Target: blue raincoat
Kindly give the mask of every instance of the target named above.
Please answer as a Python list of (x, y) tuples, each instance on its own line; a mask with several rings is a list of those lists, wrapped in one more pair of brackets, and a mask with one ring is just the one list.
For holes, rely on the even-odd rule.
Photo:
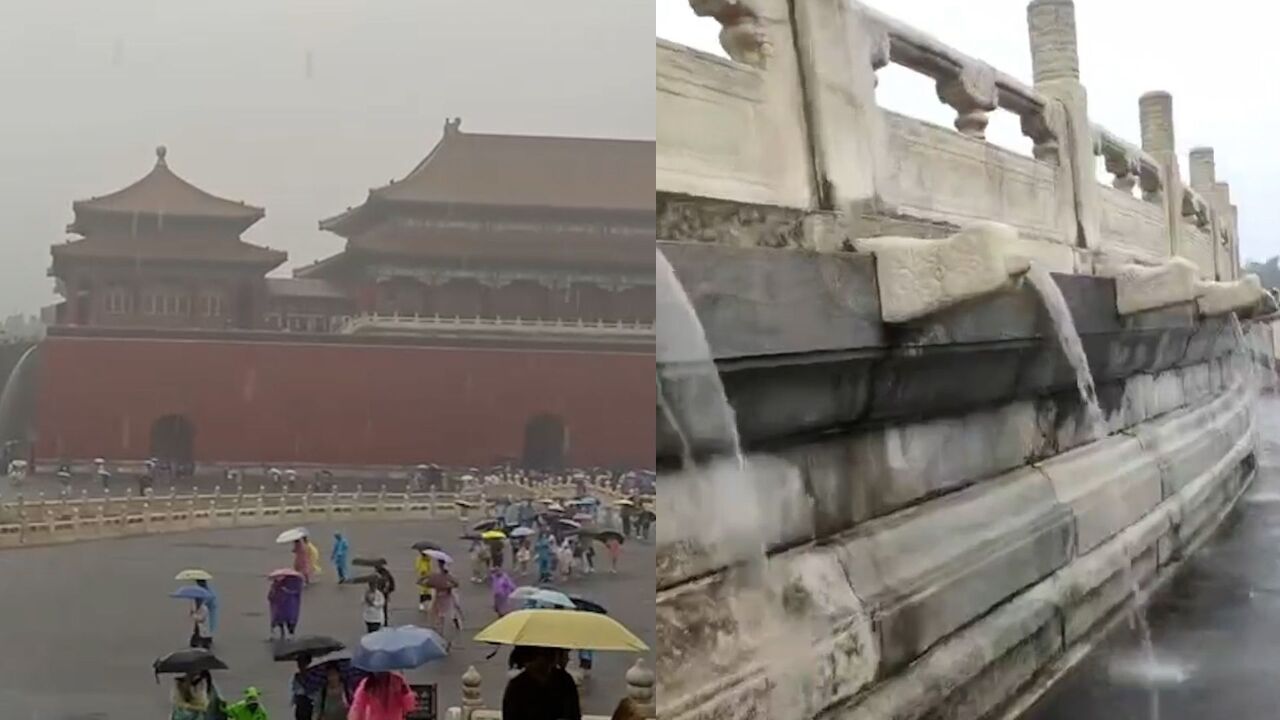
[(348, 561), (349, 545), (347, 539), (339, 532), (334, 535), (335, 539), (333, 548), (331, 554), (331, 560), (337, 569), (338, 578), (341, 583), (347, 581), (347, 565)]
[(211, 595), (205, 602), (209, 615), (209, 629), (211, 633), (216, 633), (218, 627), (219, 611), (218, 597), (215, 590), (209, 586), (208, 581), (202, 580), (197, 580), (197, 585), (207, 590)]

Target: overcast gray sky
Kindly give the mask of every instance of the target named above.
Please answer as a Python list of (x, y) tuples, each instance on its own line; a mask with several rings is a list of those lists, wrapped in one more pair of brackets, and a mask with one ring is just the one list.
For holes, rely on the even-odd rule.
[(267, 215), (245, 239), (289, 251), (292, 267), (341, 249), (341, 240), (316, 229), (317, 221), (364, 200), (367, 189), (404, 175), (436, 142), (446, 116), (462, 116), (464, 130), (645, 138), (654, 138), (654, 15), (646, 0), (488, 0), (479, 3), (460, 0), (34, 0), (0, 3), (0, 314), (34, 311), (54, 299), (47, 273), (50, 244), (64, 239), (73, 200), (114, 191), (144, 175), (154, 163), (154, 146), (167, 145), (170, 168), (207, 191), (266, 207)]
[[(1280, 253), (1280, 153), (1277, 148), (1280, 101), (1275, 75), (1280, 66), (1280, 44), (1274, 36), (1275, 12), (1270, 3), (1246, 0), (1076, 0), (1082, 79), (1088, 90), (1091, 118), (1136, 144), (1140, 142), (1138, 97), (1149, 90), (1165, 90), (1173, 94), (1176, 136), (1184, 178), (1187, 172), (1186, 151), (1197, 145), (1211, 145), (1216, 151), (1218, 178), (1230, 183), (1233, 201), (1239, 206), (1242, 256), (1259, 259)], [(872, 0), (867, 3), (1029, 83), (1031, 75), (1024, 0)], [(877, 101), (891, 110), (948, 126), (955, 116), (936, 99), (931, 80), (892, 65), (880, 72)], [(718, 23), (694, 16), (686, 0), (658, 0), (657, 36), (723, 55), (717, 42)], [(995, 142), (1029, 153), (1029, 142), (1019, 134), (1016, 118), (1007, 112), (993, 113), (989, 136)]]

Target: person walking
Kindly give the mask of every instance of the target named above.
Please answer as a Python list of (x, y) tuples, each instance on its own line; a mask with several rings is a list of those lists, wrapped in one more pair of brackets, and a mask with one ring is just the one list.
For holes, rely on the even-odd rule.
[(294, 540), (292, 545), (293, 561), (293, 569), (302, 575), (305, 584), (309, 585), (311, 581), (311, 573), (310, 550), (307, 543), (303, 537), (302, 539)]
[(175, 678), (174, 685), (170, 696), (171, 703), (170, 720), (205, 720), (207, 711), (209, 707), (209, 699), (206, 691), (191, 675), (184, 675)]
[(212, 646), (212, 636), (209, 626), (209, 610), (203, 599), (195, 599), (190, 614), (193, 624), (193, 630), (190, 639), (190, 647), (208, 649)]
[(320, 552), (309, 536), (302, 538), (306, 546), (311, 573), (315, 577), (319, 577), (323, 572), (320, 560)]
[(439, 571), (433, 579), (435, 593), (429, 611), (430, 624), (446, 641), (446, 649), (451, 648), (453, 636), (460, 632), (464, 616), (455, 589), (460, 585), (451, 574), (446, 563), (440, 562)]
[(425, 582), (432, 573), (432, 558), (424, 551), (420, 551), (415, 558), (415, 567), (417, 583), (419, 591), (419, 603), (418, 607), (420, 612), (426, 612), (432, 599), (432, 590)]
[(620, 559), (622, 544), (620, 540), (613, 536), (609, 536), (605, 542), (610, 561), (610, 572), (616, 575), (618, 568), (618, 563)]
[(324, 684), (317, 697), (315, 716), (315, 720), (347, 720), (350, 707), (353, 697), (336, 665), (331, 664), (326, 667)]
[(362, 617), (366, 627), (366, 632), (374, 632), (380, 629), (385, 625), (387, 617), (386, 612), (386, 598), (377, 579), (370, 579), (365, 593), (363, 597), (362, 612)]
[(412, 690), (400, 674), (391, 672), (372, 673), (360, 682), (355, 693), (348, 716), (348, 720), (405, 720), (408, 714), (416, 709), (416, 699)]
[(225, 710), (226, 720), (269, 720), (266, 708), (262, 705), (260, 691), (252, 686), (245, 689), (241, 700), (228, 706)]
[(509, 598), (516, 588), (515, 583), (507, 573), (500, 568), (492, 568), (491, 573), (491, 590), (493, 602), (493, 608), (498, 617), (504, 616), (509, 610)]
[(535, 546), (535, 551), (538, 568), (538, 582), (541, 584), (552, 582), (553, 552), (550, 541), (545, 535), (540, 535)]
[(280, 629), (280, 639), (295, 635), (300, 613), (301, 599), (301, 580), (295, 576), (284, 576), (273, 578), (267, 597), (270, 611), (271, 637), (275, 639), (275, 630)]
[(384, 615), (381, 623), (385, 626), (390, 626), (391, 598), (396, 589), (396, 585), (395, 578), (384, 564), (380, 564), (375, 569), (379, 583), (379, 588), (383, 594), (385, 602), (384, 607)]
[(502, 720), (581, 720), (582, 716), (578, 690), (573, 678), (565, 668), (568, 662), (568, 651), (559, 648), (517, 646), (512, 651), (509, 663), (512, 668), (520, 671), (508, 683), (504, 691), (502, 703)]
[(342, 532), (335, 532), (334, 537), (334, 545), (331, 554), (331, 561), (335, 567), (339, 584), (346, 583), (348, 579), (348, 564), (349, 544)]
[(209, 597), (205, 600), (205, 604), (208, 610), (210, 638), (217, 633), (219, 624), (219, 604), (217, 594), (209, 584), (209, 581), (204, 579), (195, 580), (196, 585), (208, 591)]
[(292, 675), (290, 685), (291, 704), (294, 710), (294, 720), (313, 720), (314, 716), (315, 698), (306, 681), (306, 674), (311, 662), (311, 656), (303, 654), (296, 659), (296, 672)]

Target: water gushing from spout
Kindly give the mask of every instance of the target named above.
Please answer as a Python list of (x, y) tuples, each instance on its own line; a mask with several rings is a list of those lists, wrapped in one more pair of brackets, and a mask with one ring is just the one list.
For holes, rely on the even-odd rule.
[(1082, 343), (1066, 300), (1057, 284), (1049, 273), (1033, 262), (1025, 276), (1027, 281), (1036, 292), (1051, 321), (1058, 343), (1074, 373), (1076, 386), (1084, 407), (1085, 415), (1085, 431), (1088, 439), (1093, 440), (1105, 432), (1105, 421), (1098, 402), (1095, 384)]

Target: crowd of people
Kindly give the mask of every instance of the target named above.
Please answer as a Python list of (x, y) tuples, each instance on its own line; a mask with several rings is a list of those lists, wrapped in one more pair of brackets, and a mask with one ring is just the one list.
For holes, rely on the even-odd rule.
[[(542, 584), (597, 572), (597, 541), (608, 556), (609, 570), (615, 573), (625, 540), (648, 536), (635, 519), (651, 513), (637, 495), (610, 508), (585, 495), (562, 505), (549, 501), (503, 499), (493, 506), (494, 515), (471, 524), (462, 539), (470, 541), (470, 581), (489, 585), (494, 619), (523, 608), (566, 608), (562, 601), (539, 599), (538, 588), (517, 585), (517, 577)], [(295, 720), (402, 720), (413, 707), (413, 694), (404, 678), (396, 673), (362, 673), (332, 662), (319, 672), (310, 655), (300, 655), (289, 688)], [(570, 652), (518, 646), (512, 652), (508, 664), (514, 675), (503, 695), (504, 718), (511, 720), (542, 718), (580, 718), (578, 687), (569, 670)], [(276, 541), (290, 548), (290, 566), (271, 571), (266, 595), (270, 639), (277, 644), (297, 641), (305, 590), (326, 576), (321, 550), (304, 527), (283, 532)], [(417, 610), (426, 616), (424, 625), (437, 633), (449, 653), (466, 623), (453, 559), (440, 544), (425, 539), (412, 545)], [(334, 533), (328, 555), (337, 583), (360, 586), (360, 621), (365, 635), (390, 627), (391, 599), (398, 586), (386, 558), (353, 557), (351, 541), (340, 531)], [(224, 702), (207, 671), (177, 675), (173, 683), (171, 720), (268, 719), (260, 689), (251, 686), (233, 703)], [(209, 573), (189, 569), (177, 577), (195, 582), (173, 595), (191, 599), (189, 646), (205, 650), (213, 649), (220, 609)], [(577, 651), (578, 673), (589, 674), (594, 659), (591, 650)], [(613, 511), (622, 516), (623, 529), (612, 527)], [(615, 717), (630, 718), (625, 701)], [(531, 713), (530, 708), (547, 708), (558, 714)], [(582, 609), (570, 603), (566, 609)]]

